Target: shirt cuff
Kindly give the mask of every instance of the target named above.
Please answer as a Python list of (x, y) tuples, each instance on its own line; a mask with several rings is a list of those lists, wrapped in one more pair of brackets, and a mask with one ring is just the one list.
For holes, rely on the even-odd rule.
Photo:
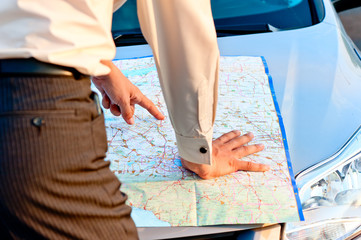
[(182, 158), (190, 162), (201, 164), (206, 164), (211, 165), (212, 161), (211, 162), (212, 150), (212, 145), (213, 127), (206, 134), (196, 137), (187, 137), (180, 135), (176, 133), (176, 137), (179, 154)]

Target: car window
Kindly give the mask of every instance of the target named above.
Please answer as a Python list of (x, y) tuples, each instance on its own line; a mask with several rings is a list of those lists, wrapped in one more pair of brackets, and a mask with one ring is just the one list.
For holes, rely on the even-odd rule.
[(276, 28), (284, 30), (287, 29), (292, 29), (304, 27), (312, 25), (312, 19), (309, 1), (305, 0), (237, 0), (212, 0), (212, 11), (215, 22), (216, 28), (224, 29), (228, 26), (232, 27), (237, 26), (241, 27), (245, 25), (253, 25), (268, 24)]
[[(312, 3), (320, 0), (229, 0), (211, 0), (212, 10), (213, 15), (218, 36), (224, 36), (265, 32), (276, 30), (285, 30), (305, 27), (310, 26), (315, 23), (312, 14)], [(118, 11), (114, 13), (113, 18), (112, 32), (117, 46), (124, 45), (143, 44), (145, 41), (142, 36), (136, 13), (136, 0), (128, 0)]]
[(264, 13), (268, 13), (290, 8), (294, 7), (296, 5), (300, 4), (303, 0), (289, 0), (291, 1), (283, 0), (285, 1), (279, 0), (249, 0), (245, 1), (225, 0), (212, 0), (213, 9), (213, 14), (215, 19), (232, 17), (252, 15)]

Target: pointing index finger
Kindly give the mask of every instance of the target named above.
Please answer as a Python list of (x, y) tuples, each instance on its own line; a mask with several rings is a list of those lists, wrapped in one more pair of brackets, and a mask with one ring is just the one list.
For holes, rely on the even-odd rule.
[(138, 104), (144, 108), (152, 115), (157, 119), (159, 120), (163, 120), (165, 117), (159, 110), (152, 101), (148, 99), (144, 94)]

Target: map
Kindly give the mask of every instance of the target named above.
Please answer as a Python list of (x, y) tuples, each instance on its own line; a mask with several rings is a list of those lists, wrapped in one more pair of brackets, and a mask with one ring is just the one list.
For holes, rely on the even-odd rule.
[[(266, 149), (241, 160), (245, 160), (269, 165), (272, 169), (264, 173), (240, 171), (226, 176), (204, 181), (193, 173), (183, 168), (178, 155), (174, 132), (168, 117), (162, 121), (157, 120), (138, 105), (135, 114), (135, 124), (131, 126), (127, 125), (122, 118), (114, 117), (109, 111), (105, 111), (106, 127), (109, 147), (107, 158), (111, 163), (110, 167), (122, 183), (121, 190), (129, 196), (127, 203), (133, 208), (132, 215), (137, 227), (182, 226), (200, 226), (226, 224), (238, 224), (292, 222), (302, 220), (303, 216), (288, 154), (287, 143), (280, 114), (265, 60), (263, 57), (221, 57), (220, 66), (219, 95), (216, 120), (214, 127), (214, 138), (235, 129), (239, 130), (244, 134), (252, 131), (255, 137), (252, 143), (263, 143)], [(137, 59), (114, 60), (115, 65), (167, 116), (167, 111), (160, 87), (153, 57), (145, 57)]]

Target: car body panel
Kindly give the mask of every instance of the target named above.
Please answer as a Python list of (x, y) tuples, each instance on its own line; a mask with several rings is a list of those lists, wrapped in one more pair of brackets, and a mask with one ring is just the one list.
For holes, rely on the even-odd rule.
[(358, 128), (361, 123), (361, 95), (357, 92), (361, 90), (361, 74), (360, 61), (340, 25), (330, 3), (326, 1), (327, 10), (325, 20), (319, 24), (301, 29), (272, 33), (223, 38), (219, 43), (222, 55), (261, 55), (265, 57), (273, 80), (276, 94), (285, 126), (291, 159), (295, 174), (327, 158), (336, 152)]

